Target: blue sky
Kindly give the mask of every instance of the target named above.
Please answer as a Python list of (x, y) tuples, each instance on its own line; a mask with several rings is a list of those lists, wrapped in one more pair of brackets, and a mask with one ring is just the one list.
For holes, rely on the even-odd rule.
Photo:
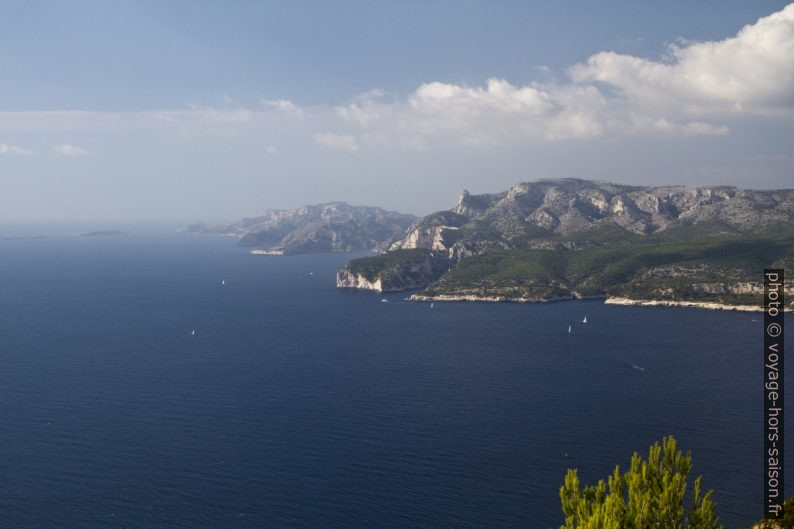
[(2, 1), (0, 39), (0, 221), (143, 220), (175, 222), (231, 219), (270, 208), (341, 199), (420, 213), (450, 207), (463, 186), (475, 192), (499, 191), (518, 181), (573, 176), (639, 184), (723, 184), (747, 187), (794, 187), (793, 125), (794, 11), (783, 2), (326, 2), (48, 2)]

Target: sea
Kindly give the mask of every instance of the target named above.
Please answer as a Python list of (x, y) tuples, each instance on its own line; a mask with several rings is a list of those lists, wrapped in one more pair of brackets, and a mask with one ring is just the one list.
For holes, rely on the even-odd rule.
[(762, 315), (684, 308), (610, 306), (594, 300), (523, 304), (406, 302), (406, 293), (382, 293), (335, 289), (335, 274), (355, 253), (254, 257), (229, 237), (192, 235), (152, 227), (114, 236), (81, 236), (75, 231), (28, 228), (23, 238), (10, 238), (11, 226), (0, 241), (0, 529), (214, 528), (431, 529), (545, 529), (563, 525), (558, 492), (568, 468), (577, 468), (585, 484), (607, 478), (617, 464), (626, 469), (634, 451), (646, 454), (650, 444), (671, 433), (691, 456), (706, 489), (714, 489), (718, 513), (726, 528), (747, 527), (762, 515)]

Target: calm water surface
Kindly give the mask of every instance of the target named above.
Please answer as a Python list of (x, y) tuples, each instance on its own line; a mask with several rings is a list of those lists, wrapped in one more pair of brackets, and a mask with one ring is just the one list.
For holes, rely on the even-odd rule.
[(403, 295), (335, 290), (334, 275), (350, 254), (284, 257), (250, 256), (231, 239), (153, 234), (112, 237), (53, 236), (43, 240), (0, 240), (0, 528), (506, 528), (557, 528), (562, 521), (557, 493), (567, 468), (578, 467), (587, 483), (606, 476), (618, 462), (625, 468), (632, 452), (671, 432), (692, 455), (706, 486), (717, 490), (718, 512), (727, 528), (744, 526), (761, 515), (761, 328), (758, 315), (683, 309), (614, 307), (591, 301), (538, 304), (403, 304)]

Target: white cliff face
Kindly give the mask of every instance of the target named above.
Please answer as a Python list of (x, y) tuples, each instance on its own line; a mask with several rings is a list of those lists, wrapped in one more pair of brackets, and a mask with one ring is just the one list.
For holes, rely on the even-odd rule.
[(603, 193), (598, 192), (594, 192), (585, 194), (585, 200), (589, 203), (591, 207), (598, 211), (599, 214), (603, 215), (607, 213), (610, 206), (608, 200), (605, 198)]
[(628, 209), (625, 202), (623, 198), (618, 196), (612, 198), (611, 203), (611, 212), (615, 214), (620, 215), (627, 213)]
[(337, 288), (351, 288), (377, 291), (382, 293), (382, 280), (379, 278), (373, 281), (369, 280), (361, 274), (353, 273), (344, 268), (337, 273), (336, 284)]
[(337, 288), (355, 288), (371, 290), (382, 292), (391, 292), (425, 287), (438, 279), (441, 275), (449, 270), (451, 263), (445, 252), (433, 252), (422, 249), (418, 250), (398, 250), (396, 256), (392, 255), (388, 257), (374, 256), (355, 259), (340, 270), (337, 275)]
[(472, 209), (468, 204), (470, 198), (470, 194), (465, 188), (461, 193), (458, 202), (452, 211), (457, 214), (464, 215), (470, 215), (473, 213)]
[(417, 228), (409, 231), (403, 239), (394, 243), (388, 250), (425, 248), (432, 250), (447, 250), (443, 238), (443, 230), (459, 230), (457, 226), (434, 226), (426, 228)]
[(529, 223), (536, 225), (548, 230), (553, 230), (560, 221), (543, 209), (537, 209), (530, 214), (526, 218)]

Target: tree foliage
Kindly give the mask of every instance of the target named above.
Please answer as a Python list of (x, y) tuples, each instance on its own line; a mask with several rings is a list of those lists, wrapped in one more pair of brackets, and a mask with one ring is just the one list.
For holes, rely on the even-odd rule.
[(597, 485), (581, 487), (577, 470), (569, 469), (560, 492), (562, 509), (565, 516), (565, 523), (560, 529), (721, 529), (712, 498), (714, 491), (702, 492), (700, 476), (693, 481), (688, 500), (686, 497), (690, 472), (692, 468), (691, 455), (677, 450), (675, 438), (669, 436), (651, 446), (647, 461), (634, 452), (628, 472), (621, 473), (619, 465), (605, 483), (602, 479)]

